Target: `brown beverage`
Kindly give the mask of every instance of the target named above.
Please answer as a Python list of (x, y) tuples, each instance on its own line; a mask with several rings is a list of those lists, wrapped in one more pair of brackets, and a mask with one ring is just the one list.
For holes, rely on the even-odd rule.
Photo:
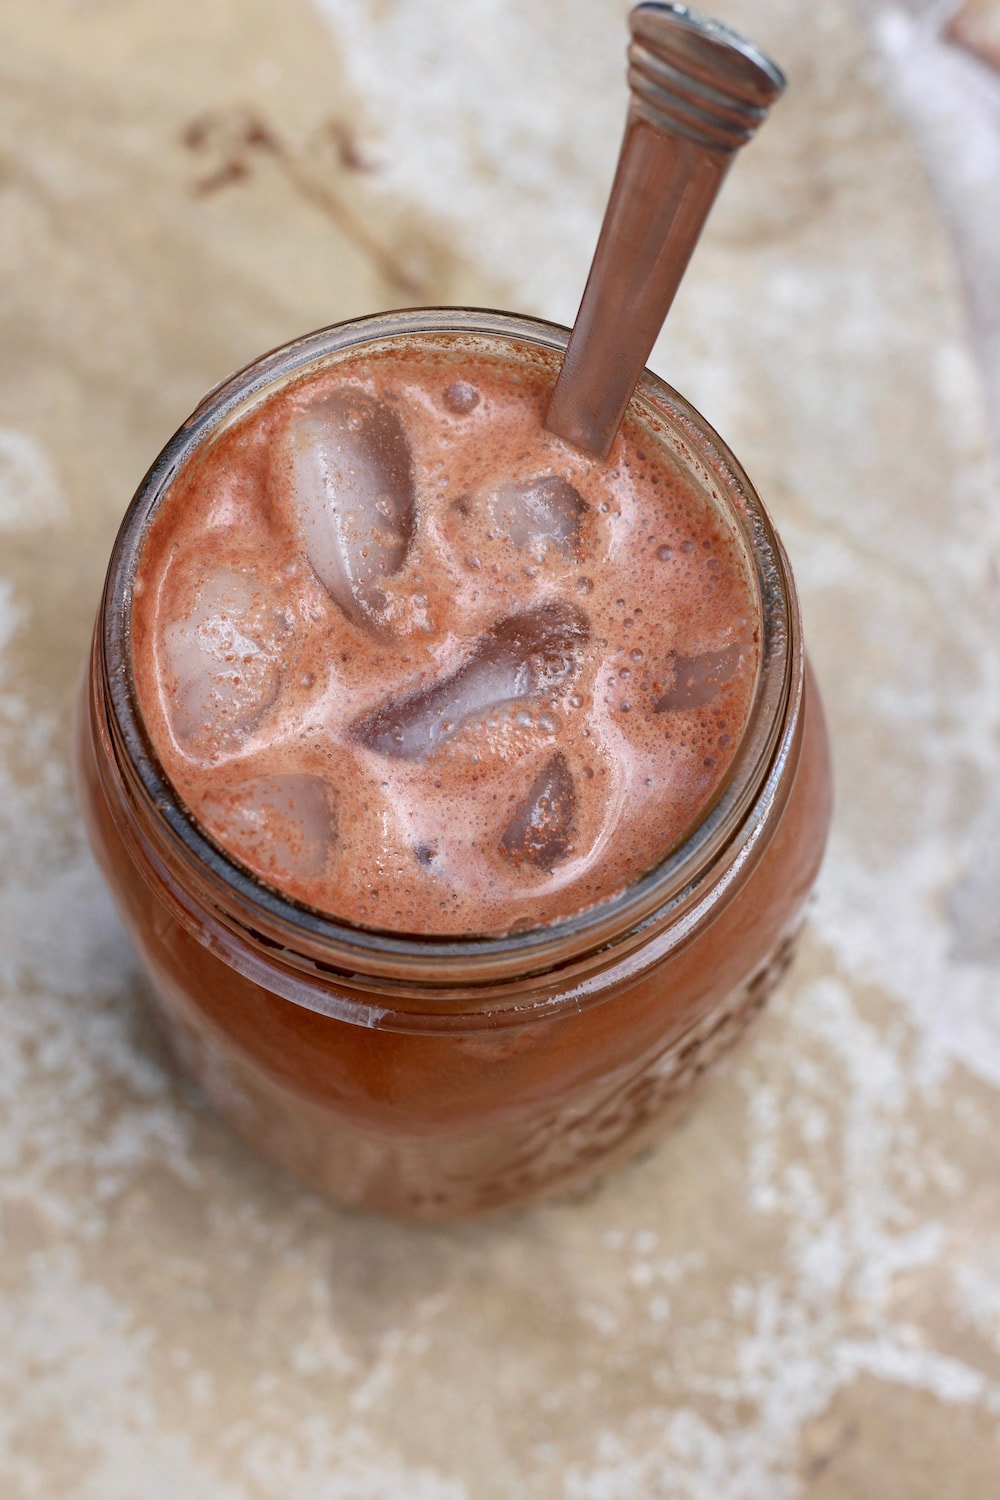
[(717, 798), (750, 713), (758, 660), (759, 610), (748, 560), (732, 522), (648, 422), (627, 421), (607, 462), (596, 462), (542, 429), (550, 372), (496, 345), (456, 351), (446, 338), (423, 337), (398, 350), (359, 354), (292, 383), (202, 448), (173, 483), (143, 542), (134, 588), (132, 655), (141, 714), (170, 783), (216, 843), (261, 879), (337, 919), (387, 930), (431, 935), (503, 933), (571, 916), (620, 891), (658, 864)]
[(80, 728), (81, 785), (93, 839), (151, 972), (176, 1046), (224, 1112), (269, 1153), (342, 1202), (418, 1217), (447, 1217), (518, 1203), (584, 1182), (652, 1139), (691, 1084), (744, 1027), (781, 971), (821, 854), (829, 816), (829, 772), (822, 718), (805, 670), (788, 565), (751, 488), (715, 435), (672, 391), (646, 376), (608, 463), (587, 459), (540, 428), (565, 335), (548, 326), (494, 314), (404, 313), (320, 333), (267, 357), (208, 398), (164, 452), (132, 505), (113, 558)]

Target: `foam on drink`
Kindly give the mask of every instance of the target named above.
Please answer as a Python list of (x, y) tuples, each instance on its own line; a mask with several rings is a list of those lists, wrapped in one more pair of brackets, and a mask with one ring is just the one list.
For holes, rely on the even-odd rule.
[(141, 711), (167, 778), (212, 840), (261, 880), (338, 919), (395, 932), (496, 934), (569, 916), (613, 895), (661, 861), (718, 796), (749, 715), (759, 658), (757, 593), (732, 525), (652, 428), (628, 416), (607, 463), (591, 459), (541, 428), (554, 373), (542, 357), (431, 335), (343, 358), (277, 391), (194, 454), (172, 485), (146, 532), (136, 573), (132, 627), (133, 669)]

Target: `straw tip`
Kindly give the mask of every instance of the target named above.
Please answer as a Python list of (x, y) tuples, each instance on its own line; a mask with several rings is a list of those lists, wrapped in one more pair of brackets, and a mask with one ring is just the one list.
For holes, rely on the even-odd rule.
[(708, 68), (716, 79), (724, 76), (728, 86), (759, 106), (769, 107), (785, 89), (787, 80), (782, 70), (759, 47), (725, 24), (691, 10), (687, 6), (655, 0), (641, 0), (630, 13), (629, 24), (633, 37), (654, 49), (664, 48), (675, 63), (685, 68)]

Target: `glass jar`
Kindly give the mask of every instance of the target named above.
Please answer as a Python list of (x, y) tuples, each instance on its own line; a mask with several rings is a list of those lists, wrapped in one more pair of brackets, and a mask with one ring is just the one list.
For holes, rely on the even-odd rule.
[(719, 438), (679, 395), (647, 371), (635, 403), (741, 535), (760, 599), (761, 663), (751, 716), (721, 794), (679, 848), (621, 894), (566, 921), (505, 936), (462, 940), (381, 933), (336, 922), (265, 887), (209, 841), (170, 787), (148, 740), (134, 690), (130, 656), (130, 602), (136, 560), (148, 518), (193, 450), (288, 381), (352, 351), (431, 333), (460, 349), (497, 341), (558, 365), (568, 334), (557, 326), (506, 315), (452, 309), (393, 313), (324, 329), (267, 355), (211, 392), (156, 460), (129, 508), (114, 549), (77, 716), (76, 747), (79, 793), (92, 843), (149, 974), (173, 1048), (222, 1113), (265, 1153), (340, 1204), (410, 1218), (445, 1219), (509, 1207), (583, 1186), (652, 1141), (703, 1074), (749, 1024), (787, 964), (825, 844), (831, 805), (829, 756), (820, 703), (804, 657), (798, 608), (788, 562), (753, 487)]

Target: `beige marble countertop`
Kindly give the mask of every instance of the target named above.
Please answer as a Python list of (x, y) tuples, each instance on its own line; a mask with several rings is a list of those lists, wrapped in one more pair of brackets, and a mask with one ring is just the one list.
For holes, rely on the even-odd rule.
[(719, 0), (716, 11), (774, 51), (793, 84), (731, 177), (653, 362), (705, 412), (747, 464), (790, 547), (833, 730), (838, 780), (837, 824), (803, 952), (752, 1039), (697, 1112), (657, 1150), (583, 1200), (471, 1227), (416, 1231), (334, 1211), (255, 1159), (176, 1072), (149, 1024), (142, 978), (86, 849), (67, 780), (68, 708), (116, 526), (146, 464), (208, 386), (268, 346), (335, 318), (408, 302), (479, 302), (571, 320), (586, 271), (624, 114), (622, 0), (313, 0), (176, 0), (168, 7), (109, 0), (7, 0), (0, 21), (0, 1490), (5, 1500), (396, 1500), (848, 1500), (985, 1500), (998, 1492), (1000, 1389), (1000, 500), (988, 424), (1000, 406), (990, 281), (999, 266), (981, 203), (999, 192), (995, 78), (941, 35), (941, 6), (817, 0)]

